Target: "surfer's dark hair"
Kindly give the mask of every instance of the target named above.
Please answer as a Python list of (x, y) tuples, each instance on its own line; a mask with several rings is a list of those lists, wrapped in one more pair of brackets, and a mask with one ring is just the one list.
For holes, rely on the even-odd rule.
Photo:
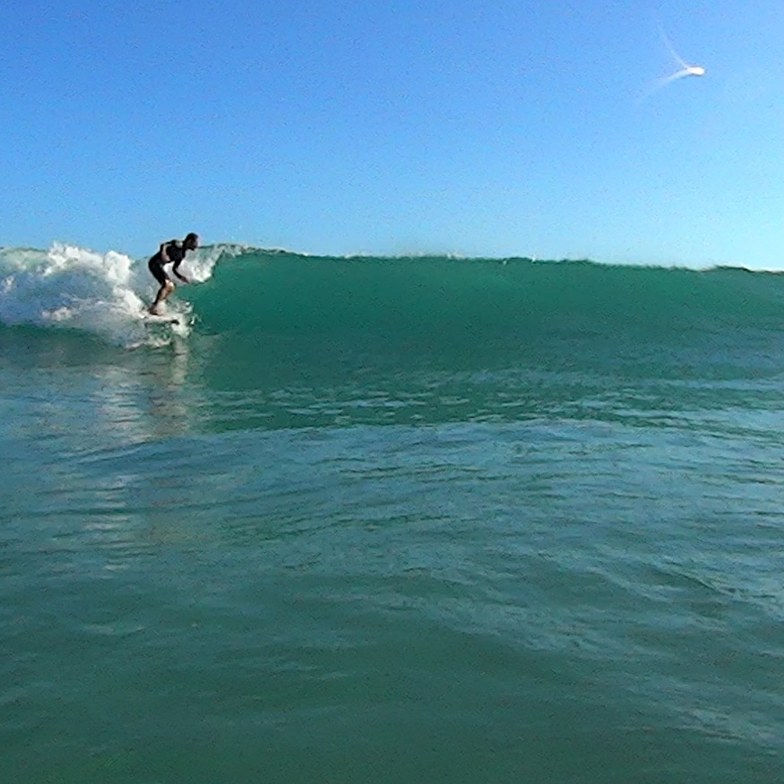
[(185, 241), (195, 240), (199, 238), (197, 233), (193, 232), (191, 232), (185, 237)]

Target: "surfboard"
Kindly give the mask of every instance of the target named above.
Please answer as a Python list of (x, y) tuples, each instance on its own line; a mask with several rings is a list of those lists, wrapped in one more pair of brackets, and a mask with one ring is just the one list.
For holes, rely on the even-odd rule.
[(179, 318), (166, 315), (158, 315), (145, 312), (143, 315), (143, 320), (150, 324), (171, 324), (178, 325), (182, 323)]

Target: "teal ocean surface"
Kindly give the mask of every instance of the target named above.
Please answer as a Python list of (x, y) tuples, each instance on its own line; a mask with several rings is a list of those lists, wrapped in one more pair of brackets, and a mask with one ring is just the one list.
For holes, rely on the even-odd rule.
[(328, 258), (233, 246), (205, 247), (183, 265), (196, 282), (178, 288), (168, 309), (182, 324), (150, 323), (142, 314), (155, 289), (144, 260), (58, 246), (0, 250), (0, 759), (3, 780), (17, 784), (139, 784), (265, 782), (617, 783), (780, 784), (784, 777), (784, 276), (738, 269), (685, 270), (566, 262), (442, 258)]

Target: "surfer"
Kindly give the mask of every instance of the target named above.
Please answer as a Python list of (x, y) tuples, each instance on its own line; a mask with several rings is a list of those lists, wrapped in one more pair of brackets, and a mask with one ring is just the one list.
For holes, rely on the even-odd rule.
[(154, 315), (158, 315), (158, 306), (168, 298), (175, 289), (175, 285), (164, 269), (165, 264), (173, 263), (172, 271), (177, 278), (185, 283), (189, 282), (187, 278), (179, 272), (179, 266), (189, 250), (195, 250), (199, 245), (199, 236), (191, 231), (183, 240), (172, 240), (162, 243), (157, 253), (148, 261), (148, 266), (151, 273), (161, 285), (153, 302), (148, 311)]

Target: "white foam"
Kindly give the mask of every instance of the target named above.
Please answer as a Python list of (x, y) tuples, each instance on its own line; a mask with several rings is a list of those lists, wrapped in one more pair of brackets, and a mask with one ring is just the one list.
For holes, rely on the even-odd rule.
[[(8, 326), (23, 325), (74, 329), (89, 332), (115, 344), (127, 346), (160, 341), (160, 334), (153, 337), (144, 322), (145, 309), (154, 296), (157, 285), (147, 269), (146, 259), (135, 261), (125, 254), (113, 251), (103, 254), (69, 245), (55, 244), (47, 251), (24, 249), (0, 249), (0, 322)], [(222, 251), (217, 247), (204, 249), (189, 255), (185, 262), (188, 277), (197, 284), (208, 279)], [(167, 304), (167, 312), (173, 316), (179, 316), (183, 324), (177, 331), (180, 336), (187, 338), (190, 309), (186, 300), (172, 299)]]

